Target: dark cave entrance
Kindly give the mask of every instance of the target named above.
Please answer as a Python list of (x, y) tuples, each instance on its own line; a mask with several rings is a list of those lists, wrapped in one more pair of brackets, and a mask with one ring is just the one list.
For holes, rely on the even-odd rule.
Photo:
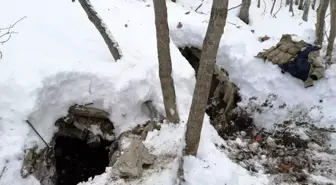
[(102, 140), (100, 146), (95, 147), (91, 147), (87, 144), (85, 140), (80, 139), (61, 136), (57, 136), (55, 140), (55, 145), (54, 149), (56, 162), (56, 166), (57, 180), (56, 185), (75, 185), (83, 181), (87, 181), (89, 177), (94, 177), (95, 175), (99, 175), (105, 172), (105, 168), (109, 165), (109, 158), (108, 156), (109, 152), (108, 147), (111, 143), (107, 141)]

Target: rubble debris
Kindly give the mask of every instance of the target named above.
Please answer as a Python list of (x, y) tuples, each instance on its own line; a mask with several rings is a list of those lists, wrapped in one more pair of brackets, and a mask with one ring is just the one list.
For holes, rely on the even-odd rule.
[(119, 158), (113, 166), (119, 172), (120, 176), (133, 177), (138, 177), (141, 175), (142, 171), (142, 167), (144, 164), (149, 165), (153, 164), (155, 159), (155, 156), (149, 153), (147, 148), (144, 145), (141, 140), (137, 139), (132, 139), (132, 140), (129, 146)]
[[(122, 133), (116, 138), (114, 132), (114, 128), (113, 124), (108, 118), (108, 113), (99, 109), (80, 105), (70, 106), (68, 115), (57, 120), (55, 124), (58, 128), (50, 144), (50, 147), (37, 152), (35, 148), (25, 150), (25, 152), (21, 174), (23, 178), (33, 175), (44, 185), (54, 185), (77, 184), (77, 183), (104, 172), (107, 166), (113, 166), (117, 168), (122, 176), (139, 177), (141, 174), (143, 165), (150, 165), (154, 163), (155, 156), (149, 153), (141, 141), (146, 139), (148, 132), (161, 128), (157, 121), (163, 121), (164, 117), (154, 106), (149, 100), (145, 104), (150, 112), (151, 119), (145, 124), (139, 125), (132, 130)], [(99, 158), (99, 161), (89, 162), (89, 158)]]
[(69, 114), (76, 116), (80, 116), (96, 118), (108, 119), (109, 115), (107, 112), (93, 107), (90, 107), (82, 105), (76, 105), (78, 104), (71, 106), (69, 109)]
[(33, 173), (33, 169), (36, 156), (35, 149), (28, 149), (26, 150), (25, 151), (25, 155), (23, 161), (23, 165), (20, 171), (21, 177), (26, 178), (29, 174)]
[(146, 139), (148, 132), (152, 131), (156, 129), (156, 130), (160, 130), (161, 128), (161, 126), (156, 122), (152, 121), (148, 121), (145, 125), (137, 125), (132, 131), (133, 134), (141, 135), (141, 137), (144, 141)]
[[(285, 183), (293, 184), (297, 183), (301, 184), (314, 183), (320, 184), (320, 182), (315, 182), (309, 175), (318, 175), (335, 178), (336, 174), (334, 168), (336, 161), (335, 151), (330, 149), (328, 142), (329, 134), (336, 131), (333, 129), (321, 129), (311, 124), (294, 122), (288, 122), (276, 125), (276, 129), (272, 132), (268, 132), (265, 130), (260, 130), (256, 135), (247, 128), (228, 134), (224, 138), (228, 145), (226, 146), (217, 146), (224, 152), (234, 161), (253, 173), (257, 173), (262, 172), (270, 175), (270, 178), (277, 184)], [(303, 131), (308, 137), (300, 137)]]

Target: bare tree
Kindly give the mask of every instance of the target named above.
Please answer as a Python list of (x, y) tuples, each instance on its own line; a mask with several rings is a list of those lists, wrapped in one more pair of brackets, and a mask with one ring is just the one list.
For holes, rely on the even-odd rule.
[(276, 0), (273, 0), (273, 3), (270, 13), (272, 16), (273, 12), (276, 2)]
[(186, 138), (186, 146), (185, 155), (191, 155), (196, 156), (199, 144), (203, 122), (206, 107), (210, 90), (211, 83), (215, 65), (217, 53), (221, 37), (224, 31), (228, 10), (228, 0), (213, 0), (210, 19), (209, 22), (205, 38), (203, 43), (201, 56), (200, 59), (200, 65), (198, 71), (195, 89), (194, 92), (191, 107), (189, 114), (187, 125)]
[(327, 9), (329, 5), (330, 0), (320, 0), (320, 2), (319, 6), (317, 10), (317, 20), (315, 25), (316, 27), (316, 31), (315, 35), (316, 37), (315, 44), (322, 45), (323, 40), (324, 36), (325, 22), (325, 17)]
[(330, 34), (329, 34), (327, 50), (326, 55), (328, 61), (330, 62), (331, 60), (333, 48), (336, 35), (336, 2), (335, 0), (331, 0), (330, 3), (330, 13), (331, 11), (330, 22), (331, 26), (330, 30)]
[(257, 5), (258, 8), (260, 8), (261, 4), (261, 0), (258, 0)]
[(310, 6), (311, 0), (306, 0), (304, 6), (304, 10), (303, 14), (302, 19), (307, 22), (308, 21), (308, 17)]
[[(27, 17), (25, 16), (24, 16), (13, 24), (12, 24), (9, 26), (5, 28), (0, 28), (0, 43), (1, 45), (9, 41), (12, 36), (12, 34), (16, 34), (17, 32), (12, 31), (12, 28), (14, 28), (14, 26), (25, 18)], [(0, 59), (2, 59), (3, 55), (3, 54), (0, 50)]]
[(179, 115), (177, 110), (176, 101), (176, 97), (173, 78), (172, 77), (172, 68), (170, 50), (170, 46), (169, 29), (167, 21), (167, 9), (165, 0), (154, 0), (153, 2), (154, 8), (155, 20), (157, 43), (157, 47), (159, 67), (159, 74), (161, 85), (163, 100), (165, 108), (166, 116), (169, 122), (175, 123), (179, 123)]
[(290, 0), (290, 2), (289, 11), (292, 12), (292, 16), (294, 16), (293, 2), (293, 0)]
[(279, 8), (273, 16), (274, 17), (276, 18), (277, 13), (281, 10), (282, 6), (282, 0), (280, 1), (280, 5)]
[(295, 5), (299, 5), (299, 0), (295, 0)]
[(312, 5), (312, 9), (315, 10), (316, 2), (316, 0), (313, 0)]
[(78, 0), (82, 7), (86, 13), (89, 19), (94, 25), (101, 35), (108, 47), (111, 54), (115, 60), (116, 61), (120, 59), (122, 54), (121, 53), (119, 46), (117, 42), (112, 35), (107, 26), (100, 17), (94, 8), (89, 0)]
[(242, 0), (242, 5), (238, 16), (241, 20), (247, 24), (249, 24), (249, 9), (251, 4), (251, 0)]
[(299, 10), (303, 10), (304, 0), (300, 0), (299, 3), (299, 7), (298, 8)]

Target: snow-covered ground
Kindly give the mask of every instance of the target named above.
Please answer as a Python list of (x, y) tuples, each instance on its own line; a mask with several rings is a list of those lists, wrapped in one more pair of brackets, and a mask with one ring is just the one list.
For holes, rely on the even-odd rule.
[[(50, 141), (55, 131), (54, 123), (60, 116), (65, 116), (69, 106), (75, 103), (82, 104), (93, 102), (97, 108), (101, 108), (109, 112), (118, 134), (144, 122), (147, 118), (141, 108), (142, 102), (151, 99), (163, 113), (162, 96), (158, 76), (156, 39), (152, 1), (128, 0), (102, 1), (91, 1), (108, 26), (121, 47), (123, 57), (119, 62), (114, 62), (104, 42), (97, 31), (88, 19), (78, 2), (73, 3), (69, 0), (50, 1), (38, 0), (23, 1), (19, 0), (0, 0), (0, 27), (6, 27), (24, 16), (28, 16), (14, 27), (13, 31), (18, 31), (6, 44), (0, 46), (3, 57), (0, 61), (0, 185), (38, 185), (37, 180), (31, 176), (22, 180), (20, 173), (24, 150), (35, 145), (45, 147), (25, 121), (29, 119), (46, 140)], [(275, 44), (284, 33), (296, 34), (298, 38), (313, 41), (315, 14), (311, 9), (308, 23), (301, 21), (302, 13), (295, 8), (295, 17), (288, 12), (288, 7), (283, 6), (275, 18), (269, 15), (272, 1), (266, 0), (266, 11), (263, 1), (259, 10), (256, 6), (256, 1), (252, 1), (251, 10), (251, 25), (247, 26), (236, 17), (238, 9), (230, 10), (218, 55), (218, 63), (229, 72), (231, 80), (238, 85), (243, 100), (239, 106), (251, 108), (255, 123), (272, 130), (274, 124), (290, 119), (303, 119), (322, 127), (334, 125), (336, 120), (334, 108), (336, 101), (336, 66), (327, 69), (325, 78), (316, 82), (314, 87), (305, 89), (301, 81), (281, 73), (278, 67), (253, 58), (258, 52)], [(198, 13), (192, 11), (200, 4), (202, 0), (181, 0), (176, 4), (167, 1), (171, 38), (171, 51), (173, 67), (173, 74), (177, 97), (178, 107), (182, 122), (186, 123), (195, 82), (193, 70), (186, 59), (182, 56), (176, 46), (201, 46), (206, 29), (211, 5), (211, 1), (205, 1)], [(224, 143), (210, 123), (206, 115), (197, 159), (193, 157), (186, 157), (184, 166), (187, 185), (257, 185), (270, 184), (267, 174), (252, 174), (241, 166), (231, 161), (229, 157), (214, 145)], [(178, 125), (166, 124), (158, 131), (151, 132), (145, 142), (146, 146), (161, 159), (160, 164), (150, 171), (145, 172), (143, 179), (125, 182), (121, 180), (114, 182), (109, 178), (110, 168), (105, 173), (81, 185), (121, 184), (166, 185), (174, 184), (176, 178), (177, 164), (176, 156), (180, 154), (185, 124)], [(274, 108), (265, 109), (260, 113), (253, 113), (251, 107), (261, 105), (270, 94), (277, 94), (277, 99), (273, 101)], [(269, 35), (271, 39), (263, 43), (258, 42), (258, 36)], [(229, 8), (240, 4), (241, 0), (230, 0)], [(251, 96), (259, 97), (254, 102), (248, 101)], [(275, 108), (286, 102), (286, 109)], [(177, 28), (179, 22), (184, 26)], [(280, 7), (277, 3), (275, 11)]]

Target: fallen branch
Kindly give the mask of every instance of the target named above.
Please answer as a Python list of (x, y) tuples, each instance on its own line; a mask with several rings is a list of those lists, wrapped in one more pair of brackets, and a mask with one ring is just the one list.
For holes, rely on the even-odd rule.
[(196, 13), (200, 7), (201, 8), (203, 4), (203, 1), (205, 0), (202, 0), (202, 2), (195, 10)]
[(228, 11), (232, 10), (241, 6), (243, 5), (241, 4), (240, 4), (236, 6), (228, 9)]
[(0, 179), (2, 177), (4, 173), (7, 168), (8, 167), (4, 166), (0, 174)]

